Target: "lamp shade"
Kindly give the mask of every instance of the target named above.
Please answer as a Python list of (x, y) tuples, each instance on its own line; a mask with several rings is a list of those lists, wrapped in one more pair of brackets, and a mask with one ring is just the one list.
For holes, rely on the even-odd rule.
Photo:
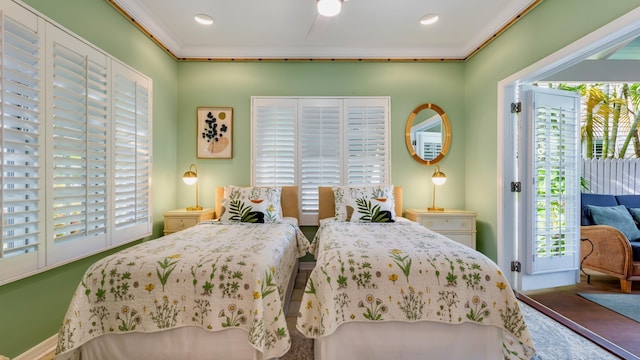
[(341, 0), (318, 0), (317, 5), (318, 13), (323, 16), (330, 17), (334, 16), (340, 13), (342, 4)]
[(196, 172), (190, 170), (186, 172), (185, 172), (183, 176), (183, 182), (188, 185), (192, 185), (196, 183), (198, 178)]
[(436, 185), (443, 185), (446, 181), (446, 175), (442, 172), (440, 171), (439, 166), (436, 166), (436, 168), (432, 176), (432, 182)]

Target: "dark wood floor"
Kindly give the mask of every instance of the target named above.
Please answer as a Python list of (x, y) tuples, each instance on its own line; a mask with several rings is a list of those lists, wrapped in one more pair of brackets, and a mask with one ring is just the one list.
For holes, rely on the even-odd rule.
[[(568, 318), (579, 325), (575, 331), (588, 338), (591, 332), (601, 337), (593, 340), (620, 357), (626, 359), (640, 359), (640, 323), (598, 305), (577, 295), (578, 292), (603, 293), (620, 293), (620, 287), (619, 280), (605, 275), (592, 275), (589, 283), (587, 283), (587, 277), (583, 275), (579, 284), (563, 287), (527, 292), (521, 294), (535, 301), (532, 305), (536, 302), (551, 309), (562, 316), (555, 320), (562, 321), (562, 317)], [(632, 293), (640, 294), (640, 282), (633, 282)]]

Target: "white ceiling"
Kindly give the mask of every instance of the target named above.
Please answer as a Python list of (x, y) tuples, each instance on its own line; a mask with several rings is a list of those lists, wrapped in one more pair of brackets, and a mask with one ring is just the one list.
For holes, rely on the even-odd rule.
[[(177, 58), (250, 59), (466, 59), (496, 34), (503, 30), (542, 0), (345, 0), (340, 14), (331, 18), (317, 16), (316, 0), (108, 0), (136, 22)], [(419, 18), (428, 13), (436, 13), (441, 17), (436, 24), (428, 26), (420, 25)], [(215, 21), (211, 26), (199, 25), (192, 17), (199, 13), (209, 14)]]

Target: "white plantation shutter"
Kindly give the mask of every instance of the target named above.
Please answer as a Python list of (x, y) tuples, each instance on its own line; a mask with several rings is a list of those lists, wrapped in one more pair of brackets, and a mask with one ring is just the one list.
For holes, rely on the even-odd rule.
[(2, 196), (0, 266), (0, 285), (150, 235), (152, 230), (150, 195), (151, 160), (151, 79), (127, 67), (95, 47), (13, 1), (0, 0), (0, 110), (2, 123), (0, 128)]
[(301, 206), (300, 211), (301, 221), (312, 223), (317, 220), (318, 202), (318, 189), (320, 185), (328, 186), (341, 184), (342, 178), (343, 159), (342, 155), (343, 101), (339, 99), (301, 99), (299, 117), (300, 121), (299, 144), (300, 153), (299, 180)]
[(99, 53), (78, 40), (70, 37), (57, 28), (50, 26), (47, 34), (53, 38), (47, 45), (48, 50), (52, 55), (52, 60), (48, 66), (48, 79), (49, 99), (48, 116), (51, 120), (48, 125), (52, 136), (52, 145), (48, 154), (48, 165), (52, 180), (51, 215), (53, 222), (52, 245), (48, 256), (52, 264), (70, 260), (83, 254), (105, 248), (107, 244), (107, 187), (108, 171), (107, 167), (108, 101), (107, 90), (108, 58), (103, 54)]
[(345, 99), (346, 106), (347, 125), (346, 138), (347, 150), (346, 154), (347, 162), (347, 184), (387, 184), (390, 178), (388, 162), (389, 140), (388, 102), (384, 103), (372, 99), (366, 100), (361, 99), (357, 100)]
[(114, 62), (113, 70), (114, 74), (113, 112), (114, 124), (114, 186), (114, 213), (115, 230), (113, 243), (116, 244), (134, 236), (139, 236), (147, 234), (151, 226), (150, 184), (151, 175), (150, 170), (151, 159), (150, 144), (150, 124), (149, 120), (150, 108), (149, 85), (147, 80), (121, 65)]
[(317, 225), (318, 197), (318, 187), (347, 184), (379, 184), (390, 183), (389, 98), (333, 98), (329, 97), (317, 98), (308, 97), (290, 98), (252, 97), (252, 184), (257, 186), (274, 185), (298, 185), (300, 193), (300, 224), (305, 225)]
[(531, 161), (532, 167), (530, 177), (533, 181), (532, 186), (526, 186), (527, 194), (532, 200), (532, 215), (527, 217), (531, 223), (527, 226), (531, 234), (526, 238), (531, 240), (528, 246), (527, 267), (528, 274), (535, 274), (577, 269), (579, 257), (580, 196), (579, 183), (580, 173), (579, 122), (579, 98), (577, 94), (543, 89), (533, 89), (526, 92), (527, 99), (526, 103), (531, 105), (528, 111), (531, 117), (528, 125)]
[[(43, 91), (42, 84), (41, 38), (38, 28), (42, 25), (34, 15), (24, 11), (14, 12), (12, 17), (3, 12), (1, 17), (0, 36), (0, 66), (2, 70), (0, 81), (1, 118), (2, 124), (0, 131), (2, 146), (1, 158), (2, 176), (2, 210), (0, 225), (2, 232), (0, 255), (0, 281), (26, 273), (34, 272), (45, 263), (44, 234), (42, 222), (44, 207), (42, 187), (43, 179), (43, 120), (41, 108)], [(20, 24), (13, 17), (21, 18)]]
[(253, 183), (258, 186), (285, 185), (293, 185), (297, 183), (296, 170), (296, 129), (297, 101), (293, 99), (254, 99), (252, 105), (252, 117), (254, 121), (252, 129), (253, 159)]

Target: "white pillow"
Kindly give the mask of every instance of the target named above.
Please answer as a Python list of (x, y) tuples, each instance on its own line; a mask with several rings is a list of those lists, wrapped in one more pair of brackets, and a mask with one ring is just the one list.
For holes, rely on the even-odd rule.
[(335, 218), (339, 221), (364, 222), (393, 222), (396, 218), (395, 210), (394, 185), (378, 185), (376, 186), (335, 186), (331, 188), (334, 192), (335, 206)]
[(220, 220), (227, 222), (275, 223), (282, 221), (281, 196), (281, 187), (238, 187), (229, 185), (224, 188), (224, 197), (222, 201), (222, 214)]

